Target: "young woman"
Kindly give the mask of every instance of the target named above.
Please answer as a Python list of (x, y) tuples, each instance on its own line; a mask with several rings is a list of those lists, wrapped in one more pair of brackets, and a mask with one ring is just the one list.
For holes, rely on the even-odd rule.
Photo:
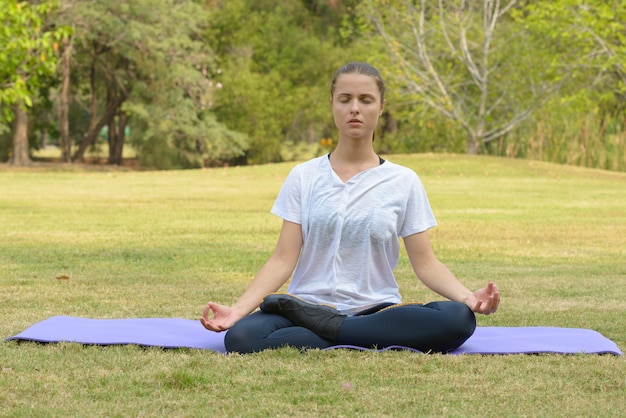
[[(434, 254), (426, 231), (436, 224), (425, 191), (417, 175), (411, 170), (380, 158), (373, 149), (374, 132), (385, 105), (385, 87), (379, 72), (367, 63), (348, 63), (337, 71), (331, 83), (330, 102), (338, 132), (338, 144), (331, 153), (296, 166), (288, 176), (271, 211), (284, 220), (276, 248), (244, 293), (231, 308), (209, 301), (199, 321), (210, 331), (228, 331), (225, 337), (226, 349), (231, 352), (247, 353), (286, 346), (302, 348), (323, 348), (340, 344), (382, 348), (393, 345), (407, 346), (426, 352), (446, 352), (459, 346), (473, 334), (476, 325), (474, 313), (491, 314), (497, 310), (501, 298), (494, 283), (474, 292), (468, 290)], [(400, 250), (399, 238), (403, 239), (414, 272), (425, 285), (448, 300), (424, 304), (402, 303), (393, 271), (398, 261)], [(287, 294), (274, 293), (293, 275)]]

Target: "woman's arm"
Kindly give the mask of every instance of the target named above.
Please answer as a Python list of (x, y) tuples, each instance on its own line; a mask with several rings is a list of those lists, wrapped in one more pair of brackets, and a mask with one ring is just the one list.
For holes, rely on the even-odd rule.
[(404, 238), (405, 245), (413, 270), (421, 281), (429, 288), (435, 292), (451, 300), (464, 303), (470, 307), (474, 312), (488, 314), (495, 312), (498, 307), (500, 299), (499, 291), (494, 283), (489, 283), (487, 287), (474, 292), (466, 288), (443, 263), (438, 260), (432, 248), (427, 232), (421, 232)]
[(270, 258), (259, 271), (245, 292), (233, 306), (232, 308), (240, 313), (244, 316), (248, 314), (258, 307), (264, 297), (273, 292), (277, 291), (289, 278), (293, 272), (297, 263), (300, 253), (302, 245), (302, 231), (300, 225), (286, 221), (284, 220), (276, 248)]
[[(259, 271), (249, 286), (240, 298), (230, 307), (209, 302), (205, 308), (200, 320), (207, 330), (222, 331), (228, 329), (238, 320), (247, 315), (257, 308), (265, 296), (276, 291), (288, 280), (296, 266), (303, 242), (301, 225), (290, 222), (284, 220), (276, 248), (270, 258)], [(214, 318), (209, 318), (211, 313)]]

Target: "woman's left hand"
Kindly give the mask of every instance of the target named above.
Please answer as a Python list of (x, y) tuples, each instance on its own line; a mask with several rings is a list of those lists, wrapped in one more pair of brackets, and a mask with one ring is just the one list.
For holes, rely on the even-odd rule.
[(489, 282), (487, 287), (478, 290), (466, 298), (464, 302), (473, 312), (488, 315), (497, 311), (500, 301), (500, 294), (497, 287), (493, 282)]

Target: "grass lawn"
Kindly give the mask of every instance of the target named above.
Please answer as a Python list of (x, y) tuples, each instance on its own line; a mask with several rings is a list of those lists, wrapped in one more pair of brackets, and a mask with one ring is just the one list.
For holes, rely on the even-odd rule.
[[(424, 355), (402, 352), (299, 351), (284, 349), (243, 356), (192, 350), (163, 350), (126, 346), (96, 347), (73, 344), (42, 345), (30, 343), (1, 342), (0, 347), (0, 416), (432, 416), (626, 416), (626, 356), (573, 355), (467, 356)], [(145, 317), (198, 318), (207, 299), (231, 305), (273, 250), (281, 221), (268, 212), (292, 163), (258, 166), (163, 172), (143, 172), (72, 167), (16, 169), (0, 165), (0, 339), (16, 334), (36, 322), (57, 314), (98, 318)], [(497, 314), (479, 318), (479, 326), (553, 326), (595, 329), (614, 341), (626, 352), (626, 174), (519, 160), (453, 155), (401, 155), (387, 158), (415, 169), (424, 182), (440, 226), (430, 232), (437, 255), (472, 289), (494, 280), (500, 288), (504, 299)], [(405, 300), (431, 301), (435, 296), (417, 281), (404, 254), (396, 272)]]

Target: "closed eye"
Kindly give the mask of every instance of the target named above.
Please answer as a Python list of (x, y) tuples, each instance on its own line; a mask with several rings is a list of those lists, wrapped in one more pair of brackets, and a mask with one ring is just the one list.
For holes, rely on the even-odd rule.
[[(376, 99), (374, 96), (367, 94), (368, 95), (363, 95), (359, 96), (359, 101), (365, 104), (369, 104), (374, 103)], [(351, 101), (352, 100), (352, 96), (348, 95), (340, 95), (337, 100), (341, 103), (347, 103)]]

